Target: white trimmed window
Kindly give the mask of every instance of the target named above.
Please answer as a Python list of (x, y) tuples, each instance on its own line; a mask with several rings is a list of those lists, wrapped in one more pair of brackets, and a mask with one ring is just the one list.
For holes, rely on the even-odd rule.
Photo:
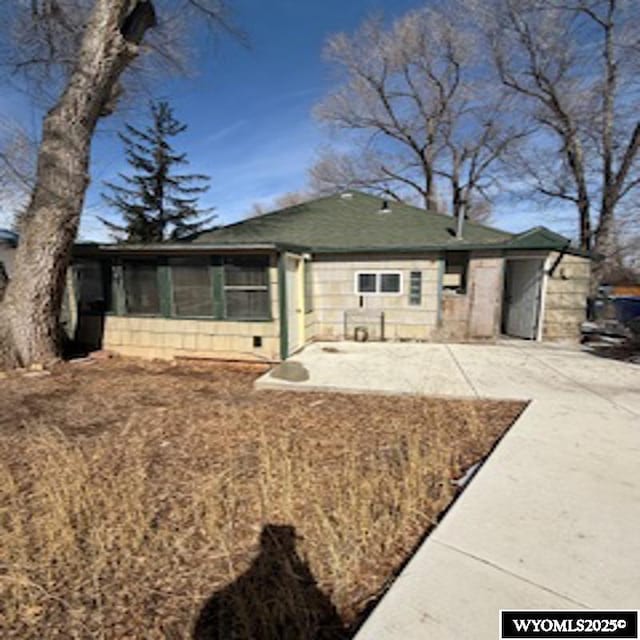
[(364, 271), (356, 273), (355, 280), (355, 291), (357, 295), (401, 295), (403, 282), (402, 273), (399, 271)]

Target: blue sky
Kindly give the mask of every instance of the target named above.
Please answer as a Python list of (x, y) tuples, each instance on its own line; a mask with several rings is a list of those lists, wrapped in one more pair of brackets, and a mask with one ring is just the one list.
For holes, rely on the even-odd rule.
[[(153, 97), (170, 100), (178, 118), (188, 125), (188, 131), (174, 139), (175, 149), (187, 152), (192, 171), (211, 175), (211, 189), (202, 199), (202, 205), (215, 207), (219, 222), (228, 223), (244, 217), (256, 202), (268, 207), (279, 194), (306, 188), (308, 170), (319, 147), (328, 142), (341, 143), (313, 119), (311, 110), (332, 85), (332, 70), (322, 58), (323, 45), (329, 35), (339, 31), (353, 31), (368, 14), (381, 11), (389, 20), (423, 4), (414, 0), (327, 0), (318, 3), (304, 0), (234, 0), (235, 21), (248, 35), (250, 46), (246, 48), (224, 36), (216, 46), (198, 47), (193, 77), (160, 79), (153, 88)], [(80, 233), (82, 240), (106, 240), (108, 235), (95, 215), (110, 216), (100, 196), (102, 180), (113, 178), (119, 170), (126, 169), (121, 145), (115, 134), (125, 120), (138, 125), (145, 124), (143, 98), (136, 103), (125, 105), (120, 114), (103, 121), (94, 140), (91, 184), (87, 196)], [(543, 223), (565, 233), (574, 231), (564, 217), (541, 211), (538, 205), (517, 203), (496, 208), (493, 224), (516, 231)], [(9, 89), (0, 94), (0, 109), (3, 114), (20, 119), (26, 128), (37, 135), (41, 121), (41, 111), (22, 95)]]

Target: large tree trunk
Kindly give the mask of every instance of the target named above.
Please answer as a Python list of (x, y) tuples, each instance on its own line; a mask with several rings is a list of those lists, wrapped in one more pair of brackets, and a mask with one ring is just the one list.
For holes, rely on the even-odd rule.
[(614, 207), (606, 196), (603, 200), (603, 204), (600, 214), (600, 220), (595, 235), (594, 249), (602, 258), (594, 264), (593, 272), (595, 284), (604, 284), (611, 272), (620, 266), (615, 225)]
[(613, 135), (614, 127), (614, 100), (616, 92), (617, 78), (617, 71), (614, 54), (613, 27), (613, 17), (615, 9), (615, 0), (609, 0), (609, 9), (607, 18), (603, 25), (605, 33), (604, 57), (605, 67), (602, 107), (602, 130), (601, 137), (603, 166), (602, 171), (603, 180), (602, 191), (602, 198), (599, 221), (595, 234), (595, 249), (604, 258), (595, 265), (594, 272), (596, 284), (601, 284), (606, 278), (608, 273), (616, 260), (616, 244), (614, 218), (615, 204), (617, 199), (616, 182), (613, 167), (614, 143)]
[(45, 118), (38, 160), (36, 184), (27, 210), (16, 257), (14, 274), (8, 287), (0, 311), (0, 355), (7, 364), (19, 364), (24, 366), (57, 358), (59, 354), (58, 321), (64, 290), (65, 274), (70, 262), (73, 243), (77, 233), (86, 190), (89, 183), (89, 165), (91, 141), (98, 119), (109, 110), (121, 74), (137, 53), (137, 44), (122, 37), (121, 28), (131, 9), (136, 6), (136, 0), (95, 0), (95, 5), (83, 36), (76, 66), (60, 99)]

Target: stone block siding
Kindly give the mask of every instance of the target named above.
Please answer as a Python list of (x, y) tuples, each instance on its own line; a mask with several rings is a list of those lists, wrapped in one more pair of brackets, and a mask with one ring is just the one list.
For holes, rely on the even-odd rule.
[[(104, 348), (123, 355), (150, 358), (171, 359), (177, 357), (211, 357), (227, 359), (279, 360), (279, 341), (276, 321), (264, 322), (240, 322), (108, 316), (105, 321)], [(262, 348), (253, 348), (253, 336), (262, 336)]]
[[(357, 312), (357, 318), (347, 326), (350, 334), (356, 326), (366, 326), (372, 339), (379, 339), (379, 311), (385, 311), (385, 337), (389, 339), (429, 340), (437, 324), (438, 288), (438, 256), (429, 257), (401, 256), (391, 258), (387, 256), (366, 255), (362, 256), (318, 256), (313, 263), (314, 311), (315, 318), (314, 332), (316, 339), (338, 339), (343, 337), (345, 310)], [(363, 308), (359, 307), (360, 296), (355, 292), (355, 277), (359, 271), (395, 270), (402, 273), (402, 294), (363, 296)], [(410, 271), (420, 271), (422, 275), (422, 292), (421, 303), (418, 307), (409, 304)]]
[(470, 297), (466, 294), (458, 294), (454, 292), (447, 291), (443, 291), (442, 296), (442, 302), (441, 323), (437, 330), (435, 337), (438, 341), (459, 340), (464, 340), (468, 338), (468, 333)]
[(312, 312), (305, 313), (304, 320), (304, 337), (305, 343), (312, 339), (315, 335), (315, 324), (316, 326), (315, 317), (315, 308)]
[[(590, 288), (591, 264), (590, 260), (578, 256), (563, 255), (553, 274), (548, 276), (547, 280), (544, 311), (543, 340), (577, 340), (580, 336), (580, 325), (586, 318), (586, 303)], [(559, 256), (559, 253), (551, 253), (547, 266), (551, 267)]]

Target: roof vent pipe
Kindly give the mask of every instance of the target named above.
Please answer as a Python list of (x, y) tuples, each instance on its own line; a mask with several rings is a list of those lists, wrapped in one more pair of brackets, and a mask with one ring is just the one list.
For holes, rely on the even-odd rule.
[(381, 213), (387, 213), (391, 212), (388, 201), (386, 199), (382, 201), (382, 206), (380, 210)]

